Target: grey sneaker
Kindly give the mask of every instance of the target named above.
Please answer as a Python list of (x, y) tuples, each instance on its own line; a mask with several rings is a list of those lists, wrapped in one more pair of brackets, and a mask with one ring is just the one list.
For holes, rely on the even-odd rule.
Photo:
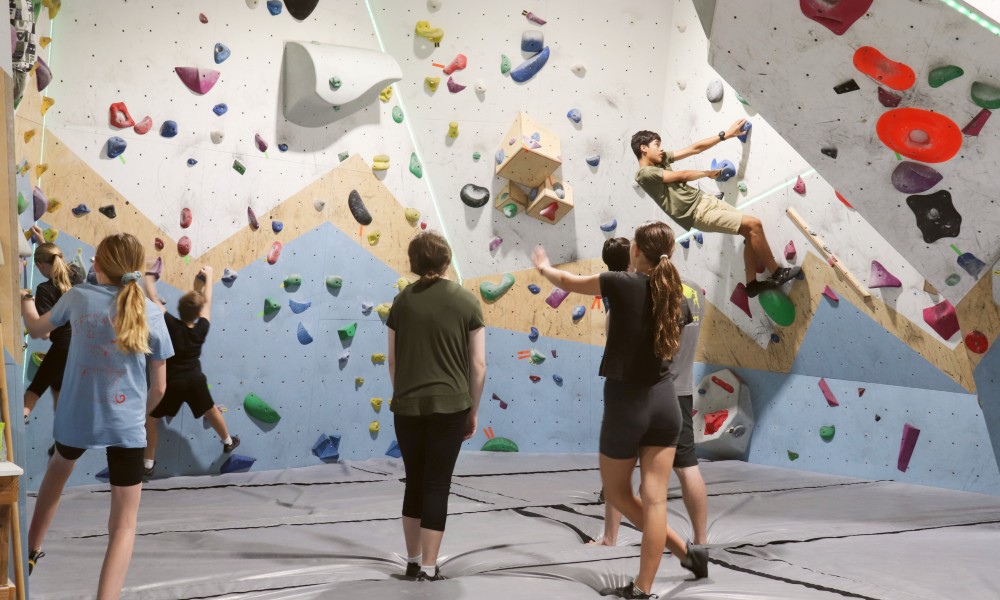
[(701, 579), (708, 576), (708, 549), (703, 547), (699, 547), (688, 544), (687, 549), (687, 558), (681, 561), (681, 566), (695, 574), (695, 579)]

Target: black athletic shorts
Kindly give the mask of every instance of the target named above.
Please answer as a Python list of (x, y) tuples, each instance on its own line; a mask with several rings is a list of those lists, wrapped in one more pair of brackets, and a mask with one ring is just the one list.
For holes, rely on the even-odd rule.
[[(110, 483), (114, 486), (127, 487), (142, 483), (143, 471), (143, 460), (145, 448), (126, 448), (111, 446), (106, 449)], [(83, 455), (85, 449), (67, 446), (56, 441), (55, 447), (58, 453), (67, 460), (75, 461)]]
[(627, 459), (637, 457), (639, 448), (645, 446), (675, 447), (678, 443), (682, 426), (681, 410), (674, 392), (673, 381), (667, 377), (651, 386), (636, 385), (611, 379), (605, 380), (604, 401), (604, 412), (600, 435), (600, 453), (614, 459)]
[(698, 466), (698, 461), (695, 450), (693, 422), (693, 399), (692, 395), (678, 396), (678, 403), (681, 411), (682, 423), (681, 431), (677, 445), (673, 468), (684, 468)]
[(49, 387), (56, 391), (61, 390), (65, 368), (67, 363), (68, 349), (60, 346), (52, 346), (46, 354), (33, 379), (27, 391), (32, 392), (41, 397)]
[(210, 393), (205, 375), (199, 374), (188, 378), (176, 380), (168, 380), (164, 396), (154, 409), (150, 412), (150, 416), (157, 418), (176, 416), (183, 404), (188, 404), (195, 418), (200, 418), (215, 405)]

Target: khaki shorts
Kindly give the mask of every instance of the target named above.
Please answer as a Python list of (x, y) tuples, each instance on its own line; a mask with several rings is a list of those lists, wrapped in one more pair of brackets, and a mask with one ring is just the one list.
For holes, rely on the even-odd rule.
[(694, 212), (694, 227), (706, 233), (715, 233), (738, 234), (742, 219), (743, 213), (731, 205), (712, 196), (703, 195)]

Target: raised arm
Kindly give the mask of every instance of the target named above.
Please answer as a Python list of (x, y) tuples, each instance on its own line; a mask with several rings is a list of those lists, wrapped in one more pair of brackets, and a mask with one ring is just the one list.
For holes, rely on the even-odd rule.
[(164, 305), (158, 296), (156, 289), (156, 275), (147, 272), (144, 277), (144, 289), (147, 296), (151, 301), (165, 313), (166, 309)]
[(592, 275), (586, 276), (578, 275), (562, 270), (553, 268), (543, 247), (538, 245), (533, 252), (532, 260), (541, 275), (553, 284), (566, 291), (588, 295), (600, 295), (599, 275)]
[(26, 329), (31, 337), (36, 339), (44, 337), (55, 328), (51, 321), (51, 312), (47, 312), (43, 315), (39, 316), (35, 305), (34, 298), (30, 290), (22, 289), (20, 292), (22, 313)]
[(199, 318), (210, 320), (211, 307), (212, 303), (213, 293), (212, 288), (213, 270), (211, 266), (205, 264), (202, 268), (197, 277), (203, 281), (203, 288), (201, 292), (205, 298), (205, 302), (199, 314)]
[[(703, 152), (715, 146), (723, 140), (720, 136), (716, 135), (696, 142), (687, 147), (674, 152), (674, 160), (677, 161)], [(742, 134), (742, 128), (746, 121), (745, 119), (739, 119), (732, 124), (728, 129), (724, 131), (724, 139), (730, 139)], [(671, 183), (665, 179), (665, 183)], [(680, 180), (684, 182), (690, 180)]]

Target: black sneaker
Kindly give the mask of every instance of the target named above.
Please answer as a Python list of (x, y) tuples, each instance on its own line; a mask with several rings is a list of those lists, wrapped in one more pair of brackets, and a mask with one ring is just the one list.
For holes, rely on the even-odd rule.
[(447, 579), (440, 573), (440, 568), (435, 568), (434, 575), (427, 574), (422, 568), (417, 575), (417, 581), (439, 581)]
[(614, 594), (622, 598), (629, 599), (643, 599), (658, 598), (658, 595), (646, 593), (641, 590), (632, 582), (620, 588), (614, 589)]
[(45, 553), (39, 549), (29, 551), (28, 562), (28, 574), (30, 575), (32, 571), (38, 560), (45, 556)]
[(797, 277), (801, 272), (801, 267), (797, 266), (790, 267), (782, 267), (773, 272), (769, 279), (769, 281), (773, 282), (775, 286), (780, 286)]
[(240, 445), (240, 439), (238, 435), (231, 436), (232, 442), (229, 444), (223, 444), (224, 453), (230, 453), (236, 448)]
[(406, 566), (405, 577), (413, 579), (417, 579), (421, 572), (421, 569), (419, 564), (415, 562), (408, 562)]
[(681, 561), (681, 566), (690, 571), (694, 574), (696, 579), (701, 579), (708, 576), (708, 549), (703, 547), (696, 547), (689, 544), (687, 547), (687, 556), (686, 560)]
[(745, 285), (746, 292), (749, 298), (754, 298), (762, 292), (771, 289), (775, 289), (778, 285), (769, 279), (763, 280), (755, 280)]
[(155, 461), (152, 467), (146, 468), (144, 465), (143, 472), (143, 477), (148, 479), (153, 477), (155, 466)]
[(24, 423), (26, 426), (29, 425), (30, 420), (30, 416), (28, 415), (24, 415)]

